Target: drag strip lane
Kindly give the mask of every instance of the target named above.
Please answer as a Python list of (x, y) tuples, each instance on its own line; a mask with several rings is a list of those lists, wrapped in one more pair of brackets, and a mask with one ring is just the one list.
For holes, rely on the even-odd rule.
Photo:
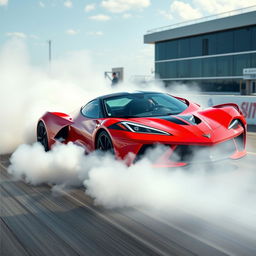
[(5, 182), (1, 182), (1, 194), (3, 197), (1, 207), (3, 207), (1, 218), (16, 235), (28, 251), (30, 255), (64, 255), (166, 255), (163, 253), (159, 253), (146, 246), (136, 239), (118, 229), (98, 216), (88, 208), (81, 206), (77, 200), (71, 202), (62, 196), (53, 196), (49, 187), (40, 185), (38, 190), (27, 185), (21, 182), (6, 181), (6, 176), (1, 170), (1, 179), (4, 175)]

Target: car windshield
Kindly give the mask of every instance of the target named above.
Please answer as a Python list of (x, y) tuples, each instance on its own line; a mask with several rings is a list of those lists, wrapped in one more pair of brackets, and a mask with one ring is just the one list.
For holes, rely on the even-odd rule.
[(115, 96), (104, 99), (104, 104), (106, 112), (109, 117), (118, 117), (122, 118), (131, 117), (150, 117), (171, 115), (178, 114), (184, 111), (187, 107), (186, 103), (175, 98), (169, 95), (161, 93), (137, 93), (133, 94), (128, 94), (120, 96)]

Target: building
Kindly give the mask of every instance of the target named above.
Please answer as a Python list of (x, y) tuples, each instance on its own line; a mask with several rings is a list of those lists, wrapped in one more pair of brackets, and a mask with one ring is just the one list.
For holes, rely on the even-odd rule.
[[(156, 78), (162, 79), (167, 86), (179, 82), (191, 85), (196, 85), (200, 87), (202, 91), (223, 92), (229, 92), (247, 94), (256, 93), (256, 6), (238, 10), (232, 12), (232, 16), (228, 13), (207, 17), (190, 22), (190, 24), (182, 23), (149, 31), (144, 36), (144, 43), (151, 44), (155, 44), (155, 68)], [(242, 72), (246, 69), (245, 76)], [(252, 75), (248, 78), (248, 72)]]

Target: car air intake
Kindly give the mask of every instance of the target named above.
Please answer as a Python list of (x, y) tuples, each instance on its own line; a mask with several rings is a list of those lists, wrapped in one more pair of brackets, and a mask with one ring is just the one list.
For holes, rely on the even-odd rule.
[(185, 120), (191, 124), (193, 125), (197, 125), (197, 124), (201, 123), (201, 119), (194, 115), (184, 115), (180, 116), (177, 116)]
[(188, 163), (197, 162), (202, 162), (215, 161), (227, 158), (235, 152), (236, 148), (233, 140), (230, 140), (213, 146), (209, 146), (187, 145), (179, 145), (175, 148), (174, 152), (171, 156), (171, 161), (178, 162), (184, 162)]

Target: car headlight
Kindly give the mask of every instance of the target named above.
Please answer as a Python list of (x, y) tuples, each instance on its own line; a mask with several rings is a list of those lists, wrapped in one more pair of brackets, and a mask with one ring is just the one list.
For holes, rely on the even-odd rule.
[(121, 121), (119, 126), (122, 127), (121, 125), (125, 126), (129, 131), (137, 133), (157, 134), (160, 135), (173, 135), (169, 133), (158, 129), (147, 126), (140, 124), (131, 122), (123, 121)]
[(229, 129), (237, 129), (239, 127), (240, 121), (238, 119), (234, 119), (230, 124), (228, 128)]

